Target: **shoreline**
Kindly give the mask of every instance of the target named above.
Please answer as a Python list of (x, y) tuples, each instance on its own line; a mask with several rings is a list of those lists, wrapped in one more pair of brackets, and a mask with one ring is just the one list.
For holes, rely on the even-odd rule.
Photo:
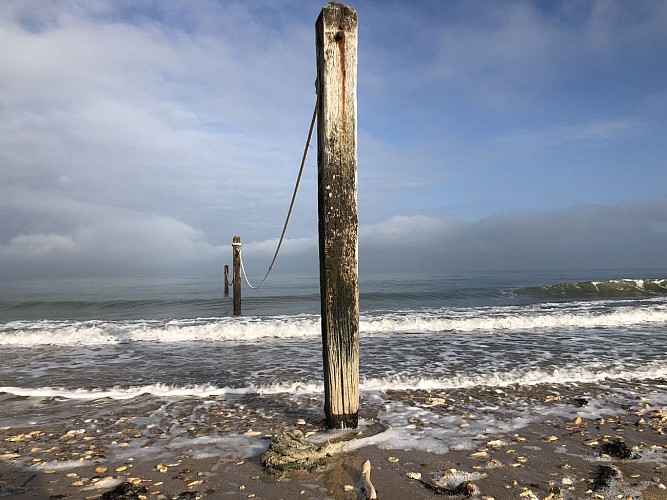
[[(313, 498), (360, 499), (361, 463), (371, 460), (371, 478), (380, 499), (443, 498), (415, 478), (433, 485), (444, 484), (447, 478), (470, 478), (484, 499), (582, 498), (667, 499), (667, 380), (632, 381), (606, 380), (599, 383), (470, 388), (466, 389), (391, 391), (362, 398), (360, 432), (374, 437), (352, 441), (347, 450), (332, 456), (324, 470), (275, 476), (261, 466), (260, 457), (272, 438), (285, 430), (301, 429), (319, 444), (342, 433), (322, 431), (317, 396), (297, 406), (286, 396), (196, 399), (192, 398), (78, 401), (4, 396), (0, 418), (0, 497), (14, 499), (96, 499), (127, 481), (147, 498), (245, 498), (268, 499)], [(411, 410), (397, 415), (387, 424), (387, 403)], [(21, 418), (34, 425), (16, 425), (17, 418), (7, 413), (20, 406), (26, 410)], [(377, 434), (377, 423), (385, 425), (386, 430)]]

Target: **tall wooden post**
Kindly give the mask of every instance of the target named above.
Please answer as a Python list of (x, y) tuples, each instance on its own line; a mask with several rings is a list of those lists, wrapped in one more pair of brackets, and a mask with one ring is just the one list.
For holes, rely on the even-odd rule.
[(232, 245), (233, 249), (233, 314), (236, 316), (241, 314), (241, 265), (240, 261), (241, 241), (239, 236), (234, 236)]
[(332, 1), (323, 8), (316, 23), (318, 119), (318, 194), (320, 281), (326, 423), (328, 428), (356, 428), (358, 424), (359, 392), (359, 300), (357, 255), (358, 251), (357, 182), (357, 12), (348, 6)]
[(227, 296), (229, 295), (229, 266), (225, 264), (224, 269), (224, 295)]

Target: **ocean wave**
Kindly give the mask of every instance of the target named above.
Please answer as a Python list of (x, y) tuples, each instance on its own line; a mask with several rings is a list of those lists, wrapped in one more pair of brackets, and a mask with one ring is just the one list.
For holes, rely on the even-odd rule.
[[(516, 369), (503, 372), (492, 372), (484, 374), (436, 378), (390, 375), (385, 377), (365, 378), (360, 379), (360, 392), (373, 393), (395, 390), (434, 390), (461, 389), (477, 387), (507, 387), (515, 385), (528, 386), (543, 384), (556, 385), (560, 384), (593, 383), (608, 380), (650, 380), (667, 378), (667, 367), (661, 362), (654, 362), (634, 368), (618, 367), (595, 368), (597, 367), (556, 369), (549, 370), (536, 368), (527, 370)], [(130, 387), (93, 388), (23, 387), (0, 387), (0, 392), (22, 397), (51, 398), (63, 398), (77, 400), (113, 399), (118, 400), (126, 400), (148, 395), (160, 398), (182, 398), (186, 397), (203, 398), (252, 394), (272, 396), (281, 394), (306, 395), (322, 394), (324, 390), (323, 383), (278, 382), (262, 385), (251, 383), (242, 387), (218, 387), (211, 384), (179, 386), (158, 384)]]
[[(609, 304), (602, 302), (590, 302), (473, 308), (444, 308), (362, 315), (360, 319), (360, 335), (365, 336), (396, 334), (475, 333), (574, 329), (625, 328), (667, 324), (667, 303), (647, 299), (641, 303)], [(98, 345), (137, 342), (175, 343), (180, 342), (214, 342), (227, 341), (252, 342), (264, 339), (299, 339), (318, 338), (320, 334), (319, 315), (298, 315), (294, 316), (183, 319), (167, 321), (84, 321), (60, 320), (16, 321), (0, 325), (0, 345), (24, 346), (51, 345)]]
[(35, 345), (91, 345), (136, 342), (197, 342), (242, 341), (272, 338), (302, 338), (319, 334), (319, 317), (294, 316), (290, 317), (256, 318), (202, 318), (193, 320), (183, 319), (167, 321), (59, 321), (47, 320), (10, 322), (0, 327), (0, 345), (30, 346)]
[(667, 306), (660, 304), (652, 306), (611, 309), (585, 307), (589, 304), (581, 304), (574, 307), (570, 305), (561, 308), (554, 305), (553, 309), (549, 310), (542, 307), (503, 307), (485, 308), (476, 315), (465, 309), (452, 310), (444, 314), (439, 311), (369, 318), (361, 328), (362, 333), (436, 333), (443, 332), (466, 333), (521, 331), (558, 329), (581, 329), (614, 328), (656, 324), (667, 324)]
[(0, 387), (0, 392), (22, 397), (57, 398), (62, 398), (78, 400), (109, 399), (123, 400), (136, 398), (140, 396), (149, 395), (160, 397), (193, 397), (204, 398), (230, 394), (244, 394), (256, 392), (252, 387), (233, 388), (227, 387), (217, 387), (210, 385), (174, 386), (163, 384), (152, 384), (143, 386), (132, 387), (90, 388), (69, 388), (47, 387), (28, 388), (20, 387)]
[(543, 296), (565, 298), (603, 298), (660, 296), (667, 295), (667, 278), (653, 278), (651, 279), (626, 279), (599, 281), (586, 281), (574, 283), (565, 283), (526, 288), (515, 291), (516, 293)]
[(360, 386), (362, 390), (373, 391), (422, 389), (420, 390), (460, 389), (476, 387), (506, 387), (514, 385), (528, 386), (542, 384), (549, 384), (553, 385), (579, 383), (592, 383), (608, 380), (640, 380), (663, 379), (667, 377), (667, 367), (661, 362), (652, 362), (636, 368), (616, 367), (597, 368), (593, 367), (579, 367), (551, 369), (538, 369), (524, 370), (518, 369), (506, 371), (493, 371), (489, 373), (441, 378), (433, 378), (406, 376), (393, 376), (362, 380)]

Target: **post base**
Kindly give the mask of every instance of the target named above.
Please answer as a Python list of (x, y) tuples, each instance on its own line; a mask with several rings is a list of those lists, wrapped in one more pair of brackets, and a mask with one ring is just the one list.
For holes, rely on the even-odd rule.
[(326, 425), (328, 429), (356, 429), (358, 426), (358, 412), (351, 414), (338, 414), (334, 415), (328, 414), (326, 416)]

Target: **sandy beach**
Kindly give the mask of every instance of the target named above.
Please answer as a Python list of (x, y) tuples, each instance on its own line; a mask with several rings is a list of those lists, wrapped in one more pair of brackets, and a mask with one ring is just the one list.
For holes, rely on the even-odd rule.
[[(392, 427), (382, 424), (382, 402), (362, 399), (360, 431), (324, 432), (315, 397), (311, 406), (293, 408), (281, 394), (270, 398), (247, 395), (232, 402), (224, 398), (203, 401), (192, 397), (166, 403), (150, 396), (137, 400), (36, 401), (31, 414), (15, 418), (34, 425), (11, 425), (0, 429), (0, 497), (23, 499), (195, 498), (318, 499), (365, 499), (360, 482), (361, 464), (370, 459), (371, 478), (380, 499), (465, 498), (466, 494), (453, 492), (467, 480), (471, 496), (485, 499), (534, 498), (667, 499), (667, 411), (662, 403), (667, 386), (665, 379), (636, 382), (610, 382), (549, 386), (541, 385), (432, 391), (387, 391), (385, 398), (452, 419), (446, 449), (431, 450), (422, 443), (402, 442)], [(320, 446), (329, 440), (348, 440), (344, 450), (328, 458), (325, 468), (311, 472), (273, 473), (262, 466), (259, 459), (275, 435), (297, 428)], [(154, 424), (146, 424), (147, 419), (168, 407), (168, 414)], [(428, 427), (430, 423), (419, 420), (418, 411), (410, 425)], [(11, 410), (12, 401), (4, 400), (4, 411)], [(273, 417), (281, 407), (283, 419)], [(271, 416), (262, 409), (272, 405)], [(465, 431), (474, 426), (474, 436)]]

